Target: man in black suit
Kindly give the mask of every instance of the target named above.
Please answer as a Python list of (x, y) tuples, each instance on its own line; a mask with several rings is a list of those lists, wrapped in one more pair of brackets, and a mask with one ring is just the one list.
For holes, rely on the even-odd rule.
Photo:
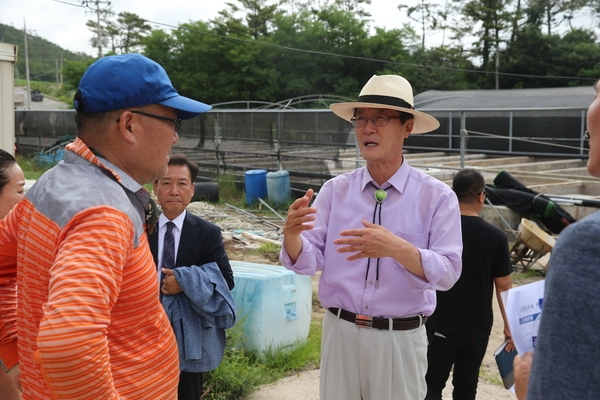
[[(194, 195), (194, 181), (198, 173), (198, 166), (183, 155), (174, 155), (169, 159), (167, 176), (154, 182), (154, 191), (162, 210), (156, 231), (149, 236), (150, 247), (158, 269), (161, 291), (161, 300), (177, 336), (180, 358), (180, 380), (178, 390), (178, 400), (198, 400), (202, 394), (203, 372), (215, 369), (222, 359), (225, 341), (224, 329), (232, 326), (235, 319), (235, 308), (229, 291), (234, 287), (233, 273), (223, 243), (220, 228), (185, 210)], [(173, 309), (179, 312), (187, 304), (189, 314), (173, 315)], [(182, 301), (172, 308), (174, 301)]]

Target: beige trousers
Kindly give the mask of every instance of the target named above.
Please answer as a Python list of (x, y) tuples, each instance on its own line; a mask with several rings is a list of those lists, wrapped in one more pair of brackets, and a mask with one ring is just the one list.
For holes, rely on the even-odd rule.
[(424, 325), (414, 330), (400, 331), (360, 328), (351, 323), (341, 319), (326, 310), (323, 325), (321, 351), (320, 400), (423, 400), (427, 392), (425, 377), (427, 370), (427, 339)]

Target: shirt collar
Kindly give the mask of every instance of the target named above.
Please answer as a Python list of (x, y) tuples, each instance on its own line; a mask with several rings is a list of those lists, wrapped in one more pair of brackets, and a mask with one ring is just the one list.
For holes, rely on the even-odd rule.
[[(410, 167), (406, 158), (404, 157), (401, 165), (399, 169), (382, 185), (381, 189), (385, 189), (391, 186), (395, 189), (401, 193), (404, 191), (408, 179)], [(364, 172), (362, 180), (362, 191), (371, 183), (377, 187), (378, 186), (373, 179), (369, 172), (367, 167), (364, 167)]]
[[(84, 159), (88, 162), (98, 166), (110, 173), (120, 184), (129, 190), (134, 193), (139, 192), (143, 187), (125, 172), (114, 164), (104, 158), (98, 153), (88, 146), (78, 137), (73, 142), (67, 145), (66, 149), (75, 153)], [(70, 161), (77, 162), (76, 157), (70, 160), (70, 156), (67, 152), (65, 156)]]
[(187, 211), (188, 210), (184, 210), (182, 213), (172, 220), (170, 220), (163, 214), (160, 215), (158, 222), (158, 228), (161, 229), (166, 223), (170, 221), (174, 223), (179, 230), (180, 231), (182, 230), (183, 222), (184, 222)]
[(97, 153), (78, 137), (74, 141), (66, 146), (65, 161), (76, 164), (83, 164), (88, 163), (98, 166), (108, 176), (115, 180), (127, 190), (134, 194), (135, 198), (140, 202), (141, 207), (145, 214), (145, 221), (148, 234), (152, 232), (155, 226), (156, 216), (156, 207), (151, 200), (149, 192), (124, 171)]

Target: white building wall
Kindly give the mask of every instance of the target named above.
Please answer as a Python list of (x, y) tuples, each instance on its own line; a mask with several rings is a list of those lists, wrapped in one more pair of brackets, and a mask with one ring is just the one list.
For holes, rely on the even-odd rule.
[(14, 155), (15, 138), (14, 137), (14, 102), (13, 98), (14, 90), (14, 64), (17, 60), (17, 46), (10, 44), (0, 43), (0, 148)]

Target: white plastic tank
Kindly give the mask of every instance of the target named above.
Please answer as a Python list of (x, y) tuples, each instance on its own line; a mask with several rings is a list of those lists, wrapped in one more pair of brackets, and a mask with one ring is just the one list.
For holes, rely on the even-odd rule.
[(236, 305), (238, 314), (237, 322), (243, 325), (244, 346), (245, 350), (261, 352), (289, 347), (307, 338), (310, 327), (312, 307), (312, 288), (309, 276), (299, 275), (280, 266), (243, 262), (230, 260), (234, 276), (235, 286), (232, 292)]

